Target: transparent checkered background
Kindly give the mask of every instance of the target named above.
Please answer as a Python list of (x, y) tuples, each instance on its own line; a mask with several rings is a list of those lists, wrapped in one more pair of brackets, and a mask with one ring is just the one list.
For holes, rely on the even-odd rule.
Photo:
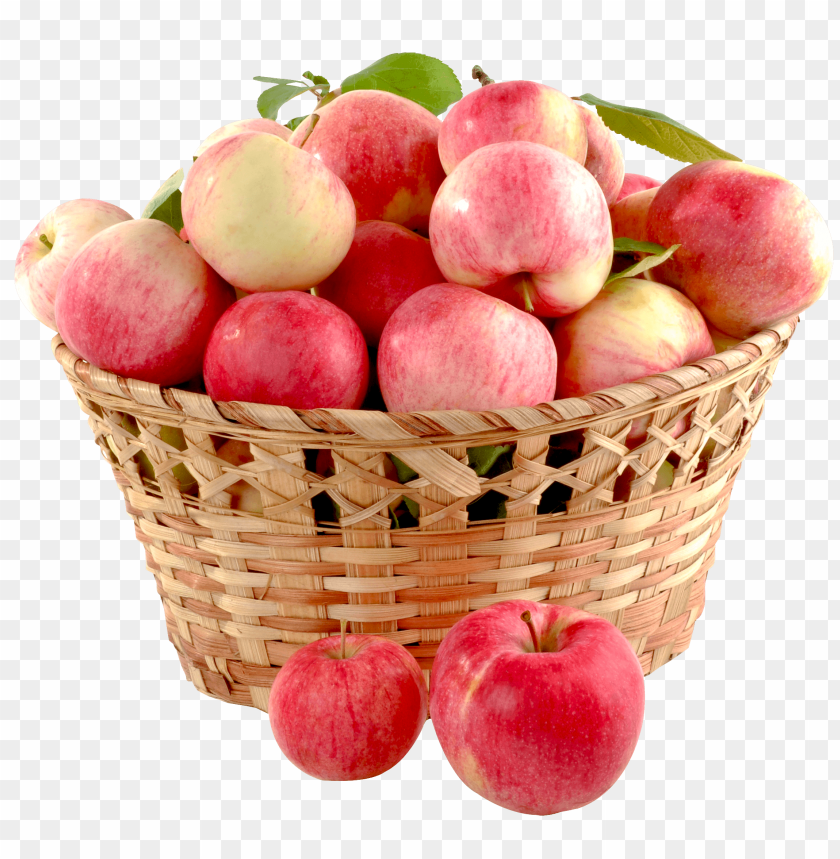
[[(430, 723), (409, 756), (389, 774), (363, 783), (322, 783), (302, 775), (280, 755), (263, 714), (201, 697), (185, 679), (165, 632), (159, 600), (108, 467), (101, 461), (71, 390), (50, 353), (51, 333), (21, 308), (13, 288), (13, 261), (21, 240), (42, 215), (62, 201), (85, 196), (109, 200), (137, 216), (160, 182), (180, 165), (188, 170), (196, 143), (223, 123), (256, 115), (257, 74), (296, 78), (307, 69), (337, 81), (386, 53), (417, 50), (445, 59), (471, 91), (470, 67), (479, 60), (496, 79), (539, 79), (573, 95), (586, 92), (663, 111), (751, 162), (783, 174), (804, 188), (840, 240), (840, 27), (837, 4), (822, 2), (479, 2), (475, 0), (243, 2), (49, 2), (0, 0), (0, 267), (0, 355), (2, 498), (0, 851), (4, 857), (228, 857), (266, 855), (292, 857), (565, 857), (836, 856), (840, 853), (838, 609), (838, 429), (840, 425), (840, 295), (837, 284), (807, 313), (782, 363), (734, 494), (708, 585), (708, 604), (689, 651), (648, 679), (644, 736), (622, 780), (600, 800), (581, 810), (541, 820), (507, 812), (479, 798), (461, 784), (443, 757)], [(681, 165), (625, 142), (627, 169), (665, 179)], [(294, 102), (283, 107), (282, 120), (307, 112)]]

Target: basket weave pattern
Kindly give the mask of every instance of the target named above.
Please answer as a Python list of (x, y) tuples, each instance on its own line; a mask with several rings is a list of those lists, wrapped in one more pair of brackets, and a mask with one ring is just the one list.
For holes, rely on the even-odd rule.
[[(267, 709), (269, 688), (278, 670), (299, 646), (339, 630), (339, 620), (348, 619), (351, 631), (383, 635), (407, 647), (427, 674), (446, 630), (468, 612), (502, 600), (520, 598), (571, 605), (604, 616), (627, 636), (648, 674), (687, 648), (704, 603), (704, 587), (730, 494), (778, 362), (797, 324), (791, 319), (750, 338), (735, 349), (679, 369), (583, 397), (538, 406), (477, 413), (453, 411), (400, 415), (369, 411), (321, 410), (302, 412), (279, 406), (214, 402), (206, 395), (118, 377), (79, 360), (57, 335), (52, 344), (105, 458), (112, 466), (161, 597), (168, 632), (186, 674), (200, 691), (226, 701)], [(512, 445), (511, 469), (491, 477), (481, 477), (469, 466), (468, 449), (488, 445)], [(492, 490), (506, 500), (506, 519), (472, 522), (468, 507)], [(242, 480), (259, 490), (264, 515), (231, 510), (230, 486)], [(255, 461), (235, 466), (215, 455), (220, 439), (247, 441)], [(418, 525), (394, 529), (388, 507), (402, 496), (418, 504)], [(541, 498), (557, 484), (565, 487), (565, 502), (556, 513), (538, 513)], [(401, 485), (386, 466), (388, 453), (398, 457), (419, 476)], [(632, 423), (650, 417), (646, 441), (630, 451), (624, 443)], [(171, 470), (183, 462), (198, 484), (194, 494), (184, 494)], [(559, 438), (581, 440), (570, 461), (552, 464)], [(341, 514), (337, 521), (318, 519), (316, 500), (326, 492)], [(335, 474), (315, 473), (312, 450), (331, 450)], [(161, 439), (161, 426), (181, 428), (188, 446), (182, 451)], [(654, 492), (657, 471), (666, 460), (675, 465), (673, 485)], [(135, 457), (142, 450), (154, 465), (155, 481), (142, 476)], [(136, 418), (139, 438), (123, 429), (123, 414)]]

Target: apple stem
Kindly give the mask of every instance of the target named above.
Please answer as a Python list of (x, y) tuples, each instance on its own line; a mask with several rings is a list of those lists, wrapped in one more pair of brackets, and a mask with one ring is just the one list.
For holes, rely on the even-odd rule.
[(53, 250), (53, 243), (49, 241), (49, 240), (46, 234), (41, 234), (39, 237), (40, 241), (49, 249), (47, 250)]
[(472, 78), (479, 81), (482, 87), (495, 83), (495, 80), (489, 77), (479, 65), (475, 65), (472, 69)]
[(527, 624), (529, 629), (535, 652), (540, 654), (541, 650), (539, 639), (530, 611), (527, 610), (521, 614), (521, 620)]
[(347, 620), (343, 618), (340, 622), (341, 633), (340, 650), (340, 659), (346, 659), (346, 636)]
[(307, 140), (314, 130), (315, 127), (320, 118), (320, 114), (315, 113), (311, 114), (311, 122), (305, 134), (298, 147), (302, 149)]
[(516, 290), (522, 298), (526, 311), (530, 313), (534, 313), (534, 306), (531, 297), (531, 291), (528, 283), (526, 280), (522, 280), (515, 287)]

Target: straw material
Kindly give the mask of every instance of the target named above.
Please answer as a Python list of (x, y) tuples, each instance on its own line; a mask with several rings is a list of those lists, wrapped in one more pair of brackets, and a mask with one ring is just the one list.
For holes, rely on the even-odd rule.
[[(267, 709), (269, 689), (278, 670), (301, 645), (339, 631), (340, 619), (348, 619), (351, 632), (382, 635), (407, 647), (427, 675), (445, 632), (467, 613), (503, 600), (521, 598), (573, 606), (604, 616), (627, 636), (647, 674), (685, 650), (704, 605), (704, 585), (736, 475), (746, 453), (776, 366), (797, 324), (794, 318), (758, 334), (731, 350), (679, 369), (583, 397), (536, 406), (475, 413), (453, 411), (403, 414), (328, 409), (300, 412), (283, 407), (243, 403), (214, 403), (207, 395), (118, 377), (83, 362), (56, 335), (52, 350), (65, 371), (105, 458), (112, 466), (161, 597), (168, 632), (186, 674), (200, 691), (226, 701)], [(471, 448), (507, 445), (506, 468), (481, 474), (470, 463)], [(646, 441), (630, 451), (624, 443), (632, 423), (650, 417)], [(246, 443), (250, 456), (238, 463), (217, 454), (229, 438)], [(231, 501), (249, 486), (263, 513), (242, 512)], [(395, 527), (391, 506), (415, 511), (409, 527)], [(395, 475), (393, 456), (411, 470), (404, 484)], [(657, 488), (657, 473), (670, 474), (666, 462), (674, 466), (672, 482)], [(330, 468), (320, 468), (317, 451), (331, 452)]]

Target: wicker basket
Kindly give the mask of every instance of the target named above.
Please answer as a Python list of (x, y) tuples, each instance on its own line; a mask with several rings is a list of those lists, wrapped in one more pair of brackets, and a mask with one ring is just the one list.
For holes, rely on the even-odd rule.
[[(56, 336), (52, 348), (70, 380), (96, 440), (113, 469), (161, 596), (168, 632), (188, 677), (201, 692), (226, 701), (266, 709), (270, 686), (281, 665), (301, 645), (339, 630), (339, 619), (348, 619), (351, 631), (384, 635), (406, 646), (427, 674), (446, 630), (468, 612), (502, 600), (520, 598), (571, 605), (602, 615), (626, 634), (647, 674), (686, 649), (704, 604), (704, 586), (736, 474), (746, 453), (776, 366), (797, 324), (795, 319), (761, 332), (732, 350), (679, 369), (584, 397), (537, 406), (478, 413), (453, 411), (402, 415), (371, 411), (316, 410), (302, 413), (285, 407), (213, 402), (207, 395), (118, 377), (83, 362)], [(469, 462), (470, 447), (510, 445), (507, 470), (481, 478)], [(259, 490), (264, 515), (233, 511), (228, 489), (241, 479)], [(235, 467), (215, 454), (221, 438), (247, 441), (255, 461)], [(417, 504), (414, 527), (394, 528), (388, 506), (402, 497)], [(632, 422), (652, 415), (645, 443), (629, 451), (624, 442)], [(417, 474), (403, 485), (395, 479), (387, 455), (394, 455)], [(184, 462), (198, 484), (186, 495), (171, 470)], [(676, 466), (672, 485), (654, 492), (657, 473), (666, 459)], [(315, 473), (316, 450), (332, 450), (335, 474)], [(161, 426), (182, 428), (185, 451), (161, 439)], [(496, 506), (478, 503), (491, 497), (506, 501), (506, 518), (487, 522), (487, 509), (497, 518)], [(158, 479), (144, 477), (136, 456), (144, 450)], [(139, 438), (125, 429), (124, 414), (135, 417)], [(540, 513), (546, 498), (553, 498), (552, 513)], [(334, 505), (340, 515), (328, 522)]]

